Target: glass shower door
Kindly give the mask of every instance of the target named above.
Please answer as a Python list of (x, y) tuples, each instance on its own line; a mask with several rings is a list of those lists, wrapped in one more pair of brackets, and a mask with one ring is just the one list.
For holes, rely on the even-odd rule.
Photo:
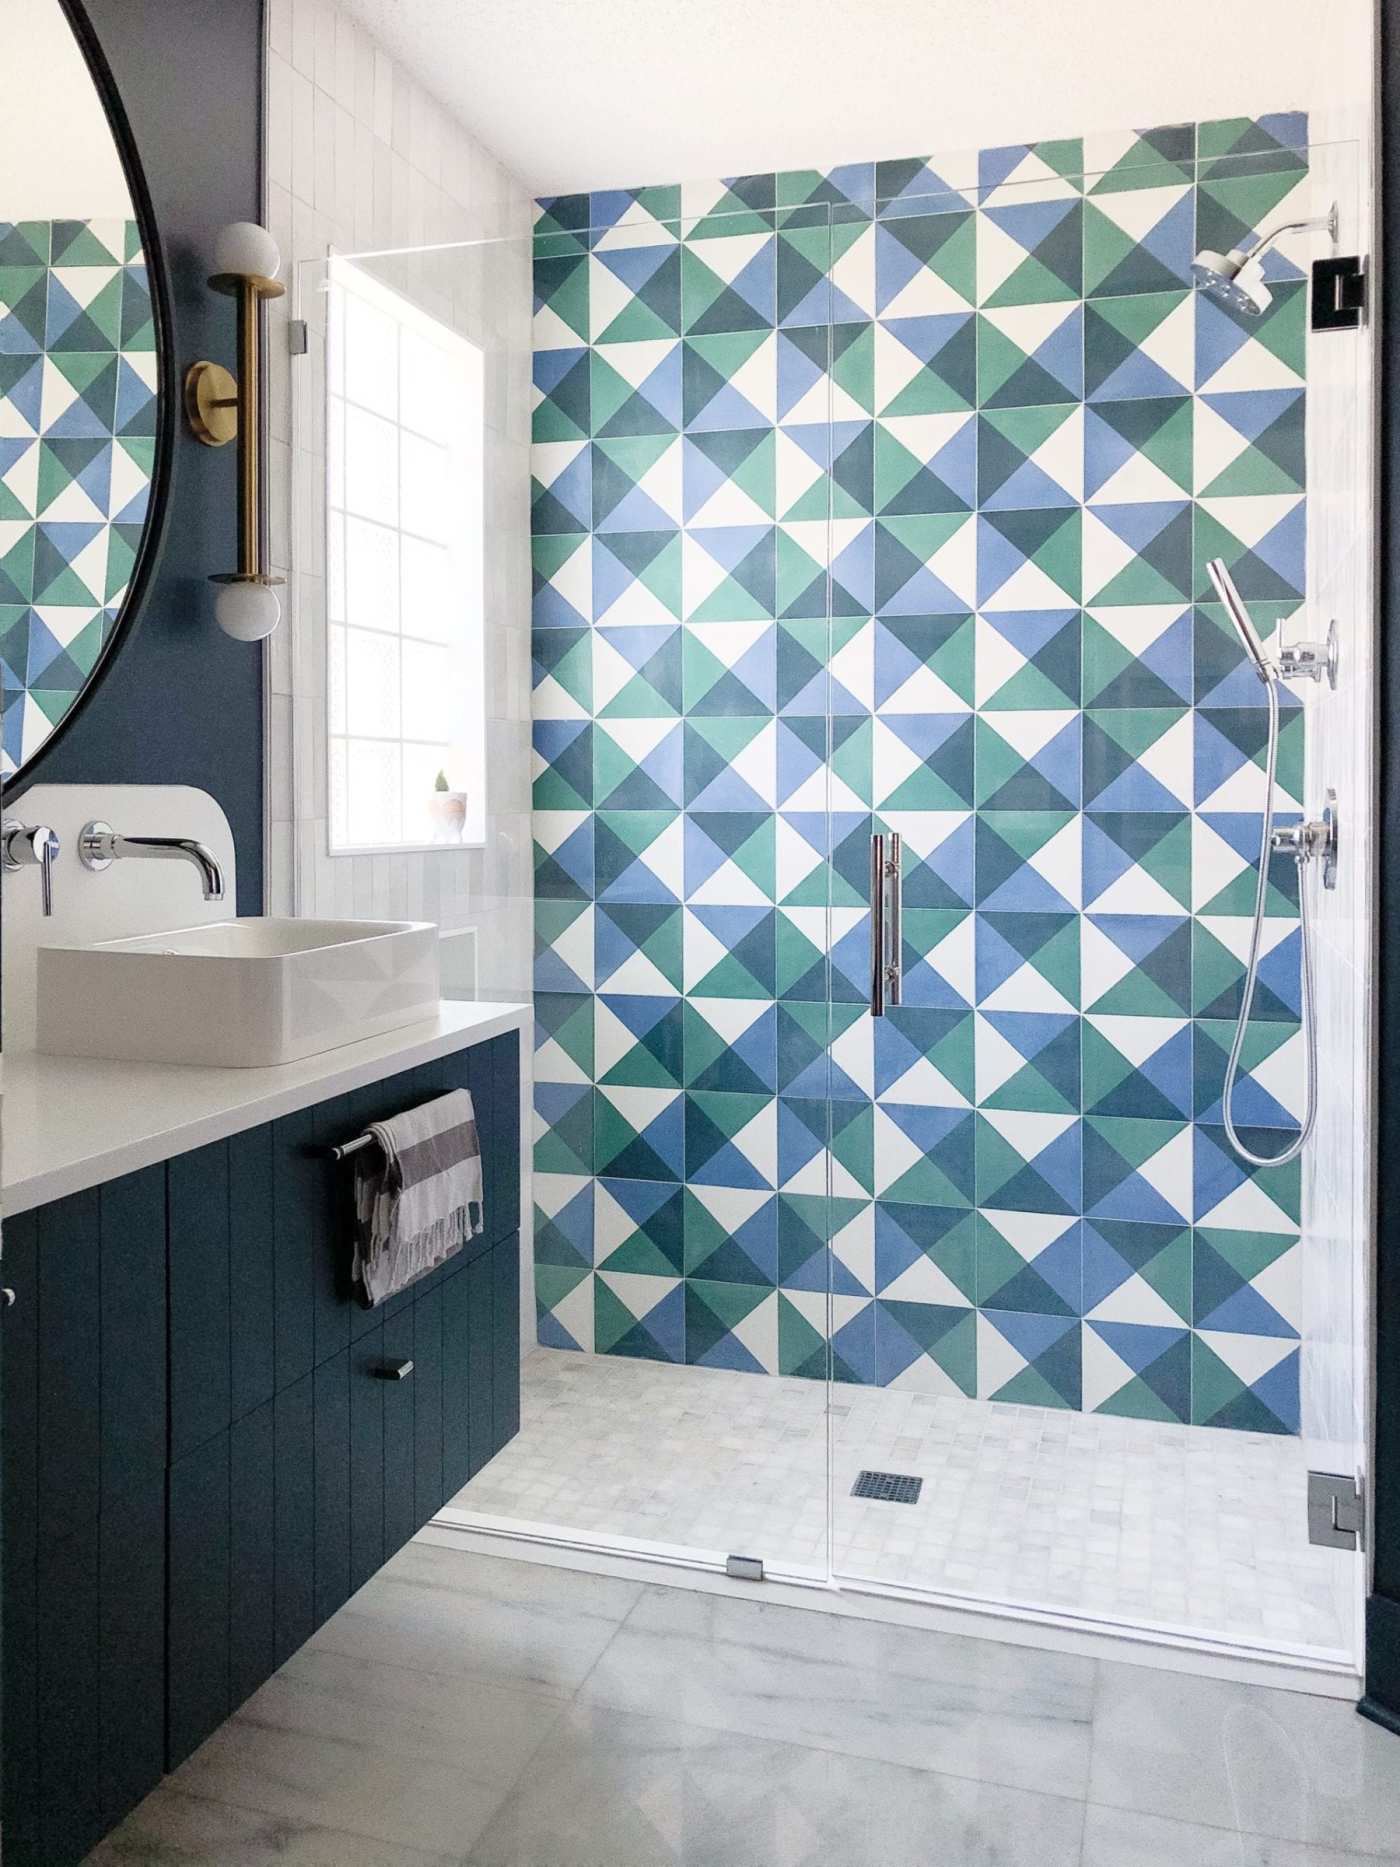
[[(830, 210), (815, 178), (783, 200), (741, 183), (708, 191), (648, 190), (549, 202), (535, 225), (532, 452), (535, 1228), (525, 1270), (534, 1285), (534, 1329), (525, 1349), (522, 1434), (455, 1499), (448, 1519), (503, 1535), (631, 1552), (710, 1568), (753, 1557), (770, 1573), (827, 1579), (828, 1182), (831, 887), (869, 831), (833, 852), (829, 820), (829, 569), (833, 486), (868, 476), (868, 461), (832, 459), (831, 387), (864, 359), (832, 360)], [(468, 247), (432, 257), (433, 278), (471, 277), (480, 259)], [(411, 281), (416, 261), (408, 255), (375, 260), (376, 277)], [(856, 946), (863, 898), (853, 891), (845, 913)]]
[[(1266, 751), (1266, 699), (1204, 569), (1222, 556), (1271, 640), (1317, 637), (1331, 614), (1355, 617), (1353, 687), (1285, 697), (1276, 805), (1281, 823), (1318, 815), (1328, 783), (1366, 793), (1367, 671), (1365, 337), (1308, 333), (1307, 240), (1269, 254), (1262, 315), (1204, 297), (1192, 284), (1192, 257), (1341, 204), (1344, 250), (1361, 250), (1355, 151), (1308, 148), (1304, 120), (1279, 116), (985, 152), (942, 178), (921, 164), (891, 165), (869, 234), (873, 424), (871, 619), (832, 623), (833, 825), (857, 838), (846, 873), (864, 908), (875, 893), (870, 836), (901, 869), (900, 972), (880, 1007), (870, 1004), (871, 924), (832, 929), (833, 1569), (839, 1583), (1341, 1662), (1355, 1651), (1356, 1558), (1307, 1545), (1307, 1465), (1352, 1471), (1359, 1457), (1361, 1165), (1362, 951), (1344, 952), (1366, 909), (1341, 913), (1311, 869), (1324, 983), (1324, 1118), (1302, 1166), (1249, 1167), (1225, 1135), (1220, 1092), (1244, 975)], [(1273, 1155), (1297, 1129), (1303, 1087), (1297, 874), (1277, 857), (1271, 867), (1263, 970), (1235, 1114), (1254, 1150)], [(1223, 1525), (1211, 1498), (1243, 1501), (1238, 1534)], [(1364, 840), (1344, 890), (1364, 888)]]

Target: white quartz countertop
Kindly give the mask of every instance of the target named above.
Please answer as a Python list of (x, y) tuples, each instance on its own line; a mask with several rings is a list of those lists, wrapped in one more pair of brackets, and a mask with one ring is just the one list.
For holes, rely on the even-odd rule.
[(513, 1030), (523, 1029), (529, 1008), (517, 1003), (442, 1001), (437, 1018), (274, 1068), (220, 1068), (122, 1062), (9, 1052), (4, 1057), (0, 1120), (0, 1207), (9, 1216), (86, 1189)]

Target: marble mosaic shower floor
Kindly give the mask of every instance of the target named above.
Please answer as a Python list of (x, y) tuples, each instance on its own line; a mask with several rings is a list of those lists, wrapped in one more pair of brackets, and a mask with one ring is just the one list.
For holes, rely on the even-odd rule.
[[(1304, 1453), (1301, 1441), (887, 1389), (841, 1387), (832, 1404), (836, 1571), (842, 1575), (1091, 1617), (1173, 1627), (1212, 1638), (1340, 1653), (1350, 1645), (1344, 1619), (1349, 1556), (1310, 1547), (1304, 1528)], [(524, 1359), (521, 1433), (453, 1502), (460, 1509), (585, 1536), (644, 1539), (716, 1555), (757, 1554), (771, 1570), (826, 1569), (824, 1390), (819, 1383), (536, 1348)], [(863, 1467), (922, 1476), (922, 1495), (914, 1506), (854, 1499), (850, 1488)]]

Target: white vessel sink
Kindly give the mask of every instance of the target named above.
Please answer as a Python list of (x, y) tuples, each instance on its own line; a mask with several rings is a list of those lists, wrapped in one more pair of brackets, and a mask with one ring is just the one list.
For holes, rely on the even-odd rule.
[(436, 1016), (440, 997), (437, 928), (429, 923), (250, 917), (83, 945), (40, 946), (37, 955), (37, 1049), (44, 1053), (135, 1061), (249, 1067), (283, 1064)]

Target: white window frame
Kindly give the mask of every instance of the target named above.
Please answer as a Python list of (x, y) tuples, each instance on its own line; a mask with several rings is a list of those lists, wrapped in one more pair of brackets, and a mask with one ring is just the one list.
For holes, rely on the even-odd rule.
[[(331, 857), (477, 849), (485, 847), (488, 810), (487, 712), (485, 686), (484, 355), (482, 348), (349, 259), (332, 255), (328, 270), (326, 409), (324, 474), (326, 541), (325, 689), (324, 702), (327, 854)], [(459, 398), (461, 407), (449, 425), (446, 442), (461, 522), (452, 525), (446, 542), (450, 555), (449, 583), (460, 604), (450, 648), (457, 704), (453, 711), (454, 738), (445, 742), (417, 740), (403, 735), (403, 657), (400, 651), (399, 733), (382, 735), (338, 730), (333, 715), (335, 684), (331, 671), (337, 631), (375, 634), (439, 645), (442, 637), (420, 636), (404, 625), (402, 553), (400, 549), (400, 601), (397, 628), (378, 632), (334, 614), (332, 595), (335, 583), (333, 514), (341, 517), (339, 587), (345, 587), (345, 520), (351, 516), (344, 501), (345, 441), (335, 438), (334, 408), (366, 407), (347, 396), (342, 355), (338, 382), (330, 364), (338, 346), (333, 328), (349, 291), (443, 352), (443, 394)], [(461, 840), (439, 841), (404, 833), (401, 840), (381, 842), (336, 841), (333, 775), (336, 746), (370, 740), (403, 748), (430, 745), (440, 751), (452, 788), (467, 790), (466, 821)], [(401, 508), (389, 518), (371, 520), (395, 532), (399, 540), (425, 537), (406, 525)], [(367, 410), (402, 436), (420, 433), (402, 420), (401, 382), (395, 417)], [(408, 823), (409, 798), (401, 795), (401, 827)], [(402, 451), (400, 455), (400, 500), (402, 496)]]

